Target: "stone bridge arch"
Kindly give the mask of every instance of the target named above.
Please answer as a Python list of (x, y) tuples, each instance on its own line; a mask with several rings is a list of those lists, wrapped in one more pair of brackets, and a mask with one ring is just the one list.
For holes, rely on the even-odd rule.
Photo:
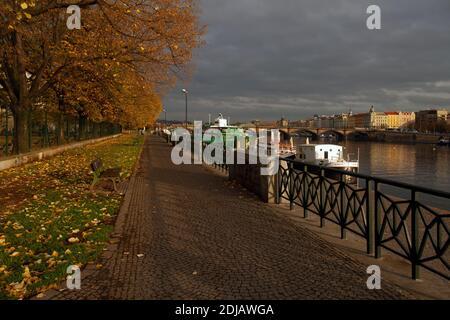
[(324, 130), (319, 133), (321, 134), (330, 135), (330, 134), (335, 136), (339, 139), (342, 139), (346, 137), (347, 135), (347, 133), (343, 131), (334, 129), (327, 129), (329, 130)]
[[(291, 128), (290, 130), (289, 128), (289, 132), (292, 136), (292, 134), (296, 134), (300, 135), (305, 134), (310, 134), (314, 140), (318, 138), (318, 134), (317, 130), (313, 129), (303, 128)], [(288, 131), (287, 129), (280, 129), (283, 130)]]

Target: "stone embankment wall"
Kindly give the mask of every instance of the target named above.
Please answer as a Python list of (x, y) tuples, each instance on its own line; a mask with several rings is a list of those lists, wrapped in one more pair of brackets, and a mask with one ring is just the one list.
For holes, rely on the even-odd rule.
[(407, 133), (385, 132), (369, 132), (368, 135), (368, 140), (371, 141), (383, 142), (402, 143), (422, 143), (435, 144), (439, 142), (440, 135), (431, 135), (421, 134)]
[(252, 192), (258, 195), (264, 202), (269, 203), (276, 203), (277, 183), (277, 175), (271, 176), (263, 175), (261, 170), (269, 165), (264, 165), (260, 163), (256, 164), (249, 164), (248, 153), (246, 156), (246, 164), (238, 164), (228, 165), (229, 179), (237, 182)]

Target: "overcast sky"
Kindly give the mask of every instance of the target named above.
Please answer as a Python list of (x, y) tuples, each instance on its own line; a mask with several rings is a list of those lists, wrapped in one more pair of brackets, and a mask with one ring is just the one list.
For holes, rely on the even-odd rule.
[[(417, 110), (430, 107), (450, 108), (450, 0), (228, 0), (201, 0), (202, 22), (208, 25), (205, 46), (196, 52), (194, 76), (188, 84), (182, 83), (168, 94), (164, 100), (168, 119), (184, 120), (184, 99), (180, 88), (186, 85), (189, 90), (189, 120), (207, 120), (210, 112), (214, 118), (220, 113), (234, 121), (278, 119), (282, 116), (295, 120), (310, 117), (315, 114), (331, 114), (345, 112), (351, 108), (354, 112), (367, 111), (372, 104), (378, 111), (399, 110)], [(380, 5), (382, 12), (382, 29), (373, 31), (366, 28), (367, 8), (370, 4)]]

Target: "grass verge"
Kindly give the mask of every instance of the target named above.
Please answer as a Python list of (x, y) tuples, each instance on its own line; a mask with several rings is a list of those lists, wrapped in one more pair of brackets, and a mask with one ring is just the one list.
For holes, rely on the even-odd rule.
[(56, 283), (66, 278), (66, 268), (71, 265), (83, 266), (89, 262), (97, 259), (107, 244), (114, 222), (122, 201), (122, 194), (90, 193), (89, 188), (92, 178), (92, 174), (89, 166), (91, 161), (98, 157), (102, 159), (105, 167), (122, 167), (122, 178), (128, 178), (132, 172), (143, 143), (142, 136), (124, 135), (115, 139), (71, 150), (46, 160), (0, 172), (0, 299), (23, 299), (56, 287)]

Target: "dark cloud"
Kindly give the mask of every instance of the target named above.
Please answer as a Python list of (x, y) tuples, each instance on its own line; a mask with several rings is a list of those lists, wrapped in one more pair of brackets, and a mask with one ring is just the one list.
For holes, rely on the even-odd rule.
[[(450, 107), (450, 0), (379, 0), (375, 1), (359, 0), (201, 0), (202, 20), (208, 26), (207, 45), (198, 51), (195, 58), (196, 72), (188, 86), (190, 90), (190, 119), (207, 119), (210, 112), (213, 116), (221, 112), (235, 120), (266, 119), (277, 119), (283, 115), (293, 119), (308, 117), (314, 114), (339, 113), (351, 108), (355, 111), (366, 111), (372, 103), (379, 110), (416, 110), (427, 107)], [(184, 119), (184, 99), (178, 87), (166, 96), (165, 102), (170, 118)], [(382, 31), (369, 31), (366, 27), (366, 9), (371, 4), (378, 4), (382, 10)]]

